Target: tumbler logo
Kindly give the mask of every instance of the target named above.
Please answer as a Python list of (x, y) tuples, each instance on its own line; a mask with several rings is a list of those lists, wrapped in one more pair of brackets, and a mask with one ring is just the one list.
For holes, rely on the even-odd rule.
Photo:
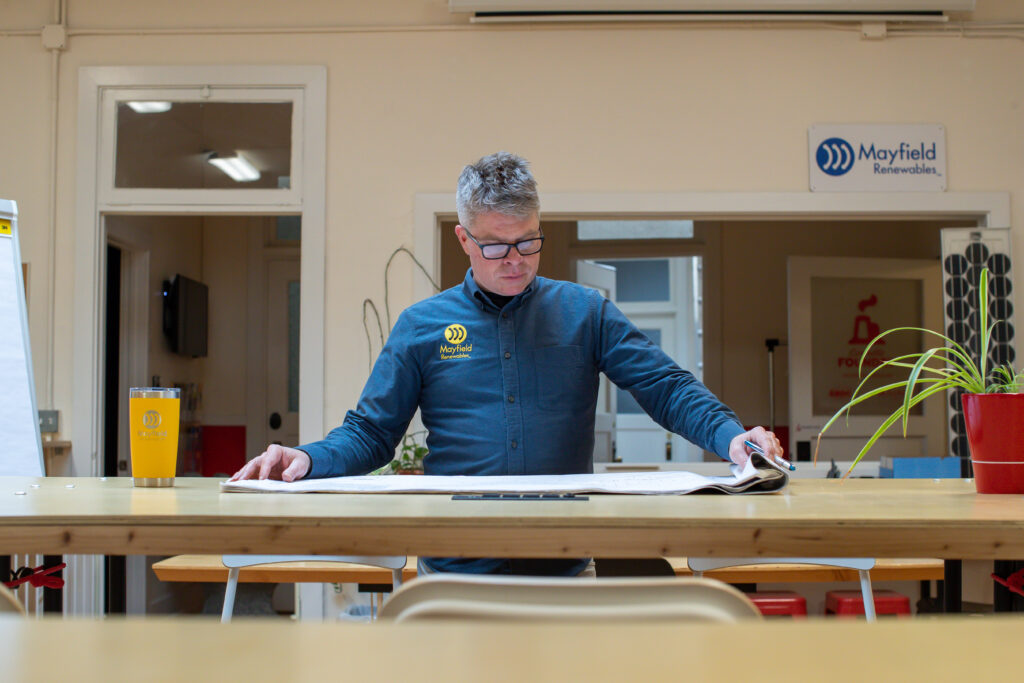
[(836, 137), (825, 139), (819, 146), (816, 153), (816, 161), (820, 169), (825, 173), (832, 176), (839, 176), (845, 174), (852, 168), (855, 154), (853, 148), (846, 140)]

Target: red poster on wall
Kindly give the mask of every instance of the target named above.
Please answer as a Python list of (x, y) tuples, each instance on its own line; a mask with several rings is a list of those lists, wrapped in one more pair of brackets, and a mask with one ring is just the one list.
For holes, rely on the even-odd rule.
[[(922, 333), (905, 330), (888, 335), (871, 345), (879, 333), (897, 327), (921, 327), (923, 323), (923, 306), (921, 282), (913, 279), (812, 277), (811, 281), (812, 385), (813, 414), (831, 415), (848, 402), (862, 379), (886, 361), (923, 350)], [(900, 392), (888, 392), (854, 408), (853, 415), (889, 415), (902, 404), (903, 396)], [(862, 392), (906, 378), (906, 370), (883, 367), (874, 374)], [(921, 413), (918, 405), (915, 414)]]

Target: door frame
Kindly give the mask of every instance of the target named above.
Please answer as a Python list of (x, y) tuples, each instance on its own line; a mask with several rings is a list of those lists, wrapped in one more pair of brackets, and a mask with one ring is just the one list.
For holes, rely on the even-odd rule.
[[(326, 140), (326, 66), (141, 66), (137, 67), (83, 67), (79, 70), (78, 87), (76, 179), (73, 336), (76, 341), (72, 359), (73, 383), (72, 406), (72, 475), (97, 476), (102, 446), (102, 405), (98, 399), (103, 377), (103, 285), (106, 237), (103, 219), (106, 214), (161, 214), (302, 215), (303, 227), (301, 275), (302, 281), (300, 363), (300, 440), (313, 440), (323, 434), (324, 328)], [(105, 89), (141, 87), (205, 87), (298, 89), (302, 92), (301, 195), (296, 201), (254, 206), (243, 199), (217, 199), (199, 203), (107, 204), (100, 200), (101, 105)], [(65, 615), (100, 615), (104, 598), (101, 557), (73, 555), (68, 557), (68, 588), (65, 592)]]

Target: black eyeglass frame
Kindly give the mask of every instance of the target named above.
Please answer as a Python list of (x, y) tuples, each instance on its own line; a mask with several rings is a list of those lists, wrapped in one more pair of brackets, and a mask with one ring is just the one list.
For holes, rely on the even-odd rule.
[[(539, 253), (542, 249), (545, 237), (541, 228), (539, 236), (520, 241), (516, 243), (495, 243), (481, 244), (463, 225), (463, 229), (468, 237), (480, 248), (482, 257), (487, 260), (498, 260), (506, 258), (513, 247), (514, 247), (521, 256), (527, 256)], [(487, 256), (484, 247), (495, 247), (502, 246), (506, 247), (504, 252), (499, 256)], [(539, 241), (540, 244), (536, 250), (525, 253), (519, 246), (533, 241)]]

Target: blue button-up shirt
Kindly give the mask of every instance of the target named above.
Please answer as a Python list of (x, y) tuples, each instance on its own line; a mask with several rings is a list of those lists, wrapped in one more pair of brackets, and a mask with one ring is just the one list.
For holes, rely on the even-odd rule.
[[(729, 442), (744, 430), (734, 414), (689, 372), (684, 370), (634, 326), (615, 305), (594, 290), (576, 284), (539, 277), (500, 310), (475, 283), (470, 269), (463, 283), (406, 309), (398, 319), (372, 371), (356, 408), (324, 440), (299, 447), (311, 456), (310, 478), (364, 474), (389, 463), (418, 406), (427, 434), (426, 474), (459, 475), (503, 475), (585, 473), (593, 470), (594, 423), (600, 372), (605, 373), (617, 386), (630, 392), (644, 410), (661, 426), (728, 460)], [(428, 559), (428, 566), (438, 570), (503, 571), (507, 560)], [(581, 561), (570, 561), (564, 573), (574, 573)]]

